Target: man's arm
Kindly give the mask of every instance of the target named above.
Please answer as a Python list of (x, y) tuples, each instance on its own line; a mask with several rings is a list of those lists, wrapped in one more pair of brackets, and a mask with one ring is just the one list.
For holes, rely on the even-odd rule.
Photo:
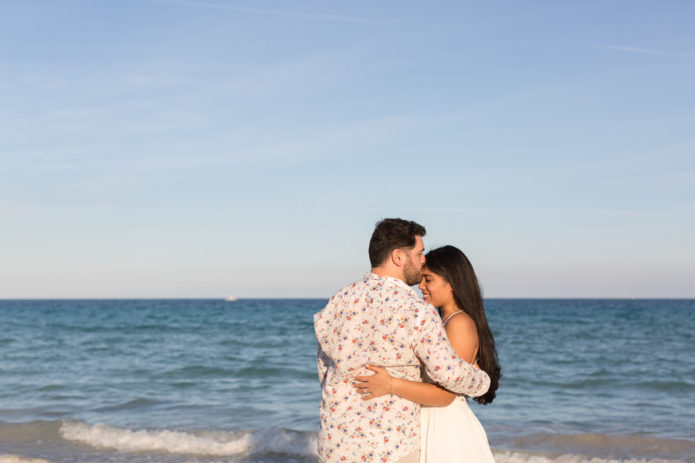
[(321, 385), (323, 387), (329, 366), (331, 360), (322, 348), (321, 341), (326, 338), (325, 328), (325, 324), (322, 323), (322, 318), (327, 310), (330, 310), (330, 307), (333, 303), (333, 298), (331, 298), (325, 308), (313, 316), (314, 330), (317, 342), (317, 366), (318, 378)]
[(318, 345), (317, 360), (317, 366), (319, 382), (323, 386), (327, 372), (328, 368), (328, 363), (329, 359), (325, 353), (322, 349), (320, 344)]
[(449, 342), (444, 329), (439, 318), (430, 305), (416, 304), (416, 313), (414, 319), (415, 325), (412, 332), (412, 346), (416, 355), (423, 362), (427, 375), (434, 381), (450, 391), (474, 397), (480, 396), (486, 393), (490, 384), (489, 376), (484, 371), (480, 370), (466, 362), (458, 356)]

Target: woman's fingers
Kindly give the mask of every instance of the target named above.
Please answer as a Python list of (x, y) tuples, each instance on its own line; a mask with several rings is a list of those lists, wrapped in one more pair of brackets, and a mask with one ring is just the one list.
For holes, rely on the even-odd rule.
[(372, 365), (366, 365), (365, 368), (366, 368), (377, 373), (384, 371), (384, 368)]
[(372, 365), (366, 365), (365, 368), (370, 370), (374, 372), (374, 374), (365, 376), (358, 376), (354, 377), (353, 386), (356, 390), (357, 393), (361, 394), (363, 400), (369, 400), (377, 397), (373, 390), (370, 386), (370, 382), (374, 381), (376, 379), (376, 375), (387, 372), (384, 368)]

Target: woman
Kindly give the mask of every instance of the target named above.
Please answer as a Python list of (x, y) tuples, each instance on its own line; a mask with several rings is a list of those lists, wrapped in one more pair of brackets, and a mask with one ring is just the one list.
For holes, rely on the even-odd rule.
[[(453, 347), (461, 358), (487, 372), (491, 380), (488, 392), (475, 400), (482, 404), (493, 402), (501, 375), (494, 340), (487, 322), (481, 293), (474, 270), (463, 252), (451, 245), (431, 250), (426, 257), (426, 264), (420, 286), (425, 300), (438, 307), (448, 337)], [(423, 405), (421, 413), (421, 450), (420, 463), (494, 463), (485, 431), (469, 407), (465, 396), (459, 396), (429, 382), (420, 383), (391, 377), (385, 368), (367, 366), (375, 375), (357, 377), (355, 385), (367, 400), (390, 393)]]

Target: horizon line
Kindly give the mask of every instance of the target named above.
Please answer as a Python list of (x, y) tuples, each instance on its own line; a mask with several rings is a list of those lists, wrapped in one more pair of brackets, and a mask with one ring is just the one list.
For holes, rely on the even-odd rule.
[[(332, 296), (308, 296), (304, 297), (298, 296), (272, 296), (270, 297), (239, 297), (232, 301), (226, 301), (224, 297), (16, 297), (0, 298), (0, 302), (5, 301), (111, 301), (164, 300), (168, 301), (179, 300), (202, 301), (221, 301), (230, 303), (242, 301), (259, 300), (328, 300)], [(640, 297), (614, 296), (601, 297), (597, 296), (499, 296), (495, 297), (483, 297), (483, 300), (695, 300), (695, 296), (644, 296)]]

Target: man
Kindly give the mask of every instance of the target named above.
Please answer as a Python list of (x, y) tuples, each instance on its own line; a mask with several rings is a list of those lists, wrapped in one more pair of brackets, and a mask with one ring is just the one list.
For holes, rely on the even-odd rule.
[(367, 374), (366, 365), (382, 365), (394, 376), (420, 382), (422, 365), (429, 377), (451, 391), (477, 397), (487, 392), (489, 381), (488, 375), (459, 358), (449, 343), (439, 317), (433, 307), (419, 298), (410, 286), (419, 283), (425, 262), (423, 238), (426, 229), (415, 222), (398, 219), (385, 219), (377, 224), (370, 241), (369, 252), (372, 269), (363, 279), (344, 288), (335, 294), (324, 309), (314, 316), (315, 331), (319, 345), (318, 368), (322, 392), (318, 449), (319, 459), (323, 462), (350, 462), (417, 463), (419, 458), (420, 405), (390, 394), (365, 402), (352, 386), (355, 376)]

